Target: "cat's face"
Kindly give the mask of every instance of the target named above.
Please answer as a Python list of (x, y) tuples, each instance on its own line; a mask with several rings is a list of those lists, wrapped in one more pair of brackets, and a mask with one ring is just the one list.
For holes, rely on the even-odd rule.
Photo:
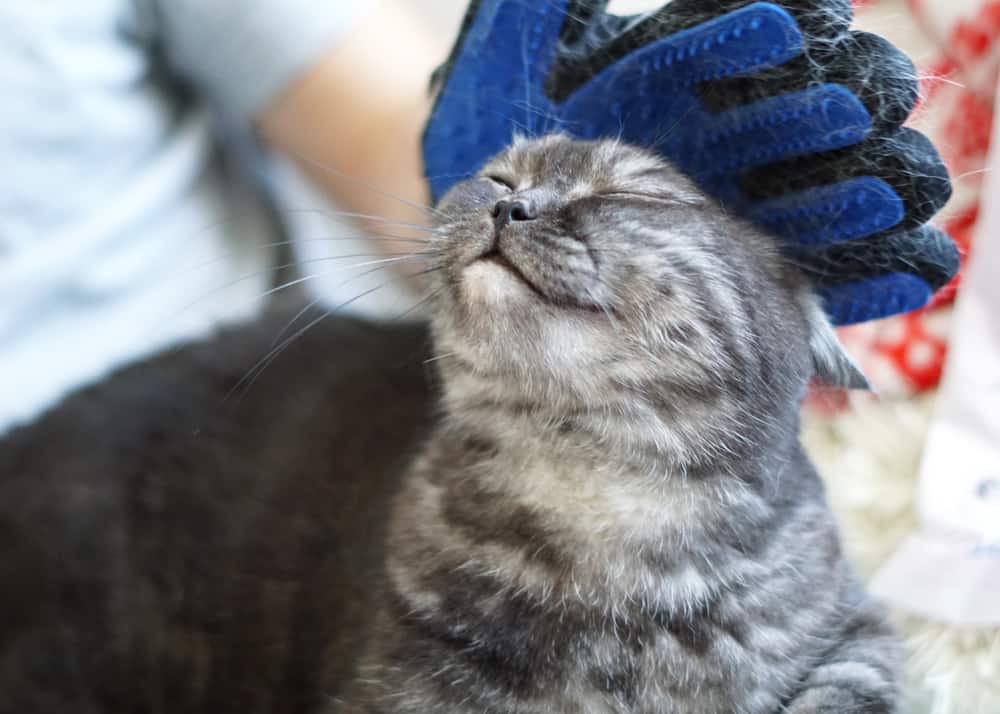
[(659, 379), (695, 391), (709, 384), (751, 383), (769, 378), (780, 358), (796, 383), (808, 379), (809, 329), (797, 296), (802, 288), (780, 258), (773, 240), (729, 217), (683, 176), (652, 153), (615, 142), (581, 142), (553, 135), (539, 140), (519, 141), (484, 167), (478, 176), (455, 187), (438, 206), (442, 217), (436, 247), (440, 260), (434, 320), (438, 351), (483, 374), (507, 375), (539, 388), (569, 389), (589, 400), (600, 399), (610, 389)]

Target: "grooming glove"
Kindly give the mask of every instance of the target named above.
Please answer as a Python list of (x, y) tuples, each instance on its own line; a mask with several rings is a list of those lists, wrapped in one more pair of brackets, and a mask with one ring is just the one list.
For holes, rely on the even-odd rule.
[(438, 97), (424, 136), (425, 167), (435, 201), (455, 183), (474, 174), (492, 156), (504, 149), (515, 134), (537, 136), (558, 131), (583, 139), (610, 137), (656, 149), (727, 207), (783, 239), (787, 254), (807, 271), (835, 324), (859, 322), (920, 308), (958, 269), (958, 252), (949, 237), (926, 223), (950, 197), (951, 183), (936, 150), (922, 134), (902, 126), (917, 102), (917, 77), (912, 63), (897, 48), (878, 36), (849, 30), (852, 14), (850, 0), (785, 0), (751, 3), (741, 0), (675, 0), (658, 11), (628, 18), (606, 13), (606, 0), (472, 0), (450, 58), (436, 75)]

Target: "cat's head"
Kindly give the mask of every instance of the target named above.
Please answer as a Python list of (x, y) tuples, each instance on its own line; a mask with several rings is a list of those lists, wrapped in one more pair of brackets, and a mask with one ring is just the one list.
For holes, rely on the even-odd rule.
[(438, 352), (450, 355), (466, 369), (507, 379), (550, 399), (573, 393), (584, 401), (599, 401), (621, 390), (673, 389), (690, 400), (701, 394), (736, 391), (754, 396), (771, 390), (783, 398), (800, 391), (815, 371), (828, 382), (857, 387), (862, 378), (841, 350), (826, 319), (799, 272), (782, 257), (774, 240), (725, 212), (669, 164), (651, 152), (613, 141), (587, 142), (552, 136), (536, 140), (520, 140), (485, 166), (477, 176), (456, 186), (440, 201), (440, 235), (435, 246), (440, 257), (434, 321)]

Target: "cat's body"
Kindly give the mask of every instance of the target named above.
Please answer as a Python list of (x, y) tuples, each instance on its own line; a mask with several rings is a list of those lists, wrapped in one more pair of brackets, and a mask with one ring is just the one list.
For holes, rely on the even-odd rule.
[(418, 442), (433, 422), (424, 326), (381, 327), (346, 319), (328, 319), (298, 339), (247, 391), (228, 392), (269, 349), (298, 309), (278, 312), (255, 324), (119, 372), (103, 384), (76, 394), (33, 426), (13, 432), (0, 449), (0, 713), (201, 712), (267, 713), (319, 711), (350, 671), (370, 617), (372, 584), (378, 581), (389, 501)]
[[(240, 337), (242, 355), (219, 355), (215, 346), (190, 349), (180, 362), (208, 375), (209, 388), (157, 377), (176, 357), (120, 375), (116, 383), (73, 401), (4, 448), (0, 510), (21, 560), (47, 562), (49, 589), (61, 582), (62, 611), (26, 607), (40, 624), (0, 630), (0, 697), (24, 696), (24, 703), (0, 702), (0, 711), (65, 711), (42, 703), (63, 689), (104, 687), (74, 711), (319, 711), (351, 713), (600, 713), (754, 714), (894, 711), (893, 636), (848, 570), (819, 482), (797, 440), (798, 406), (815, 364), (825, 377), (850, 375), (799, 275), (781, 259), (771, 240), (724, 215), (657, 158), (615, 143), (585, 144), (555, 138), (517, 146), (442, 201), (432, 333), (442, 393), (432, 400), (422, 359), (426, 338), (418, 329), (331, 322), (263, 376), (243, 407), (198, 423), (262, 350), (263, 326)], [(83, 407), (113, 415), (102, 431), (128, 419), (102, 462), (74, 474), (70, 435), (80, 432)], [(435, 421), (425, 444), (405, 477), (399, 464)], [(164, 411), (127, 416), (148, 401)]]

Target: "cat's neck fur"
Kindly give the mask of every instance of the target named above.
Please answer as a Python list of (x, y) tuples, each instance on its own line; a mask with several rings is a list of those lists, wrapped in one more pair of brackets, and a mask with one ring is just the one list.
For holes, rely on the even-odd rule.
[(666, 385), (655, 379), (593, 389), (572, 383), (555, 384), (523, 375), (479, 374), (477, 369), (450, 369), (444, 368), (442, 404), (450, 422), (507, 447), (524, 458), (564, 452), (560, 461), (607, 473), (631, 473), (642, 477), (644, 494), (652, 483), (675, 489), (679, 478), (732, 475), (732, 471), (746, 472), (748, 462), (757, 463), (761, 454), (798, 447), (798, 407), (803, 390), (791, 380), (778, 380), (752, 400), (732, 389), (708, 396), (695, 395), (710, 403), (704, 404), (683, 391), (684, 384)]
[[(468, 380), (445, 384), (445, 419), (414, 470), (410, 484), (411, 496), (401, 500), (397, 523), (397, 542), (410, 541), (396, 567), (425, 571), (434, 568), (432, 552), (462, 554), (447, 567), (502, 574), (503, 581), (549, 596), (555, 593), (612, 609), (624, 602), (654, 603), (655, 609), (687, 609), (726, 585), (721, 574), (715, 582), (701, 574), (696, 578), (686, 577), (688, 561), (711, 559), (714, 549), (741, 548), (772, 516), (773, 481), (786, 462), (804, 460), (794, 426), (767, 434), (772, 439), (765, 449), (754, 437), (754, 456), (717, 460), (708, 468), (686, 461), (686, 453), (667, 450), (674, 439), (670, 426), (633, 403), (634, 409), (589, 409), (565, 393), (560, 398), (526, 399), (510, 384), (504, 391), (490, 388), (490, 380)], [(746, 446), (742, 436), (734, 434), (734, 446)]]

